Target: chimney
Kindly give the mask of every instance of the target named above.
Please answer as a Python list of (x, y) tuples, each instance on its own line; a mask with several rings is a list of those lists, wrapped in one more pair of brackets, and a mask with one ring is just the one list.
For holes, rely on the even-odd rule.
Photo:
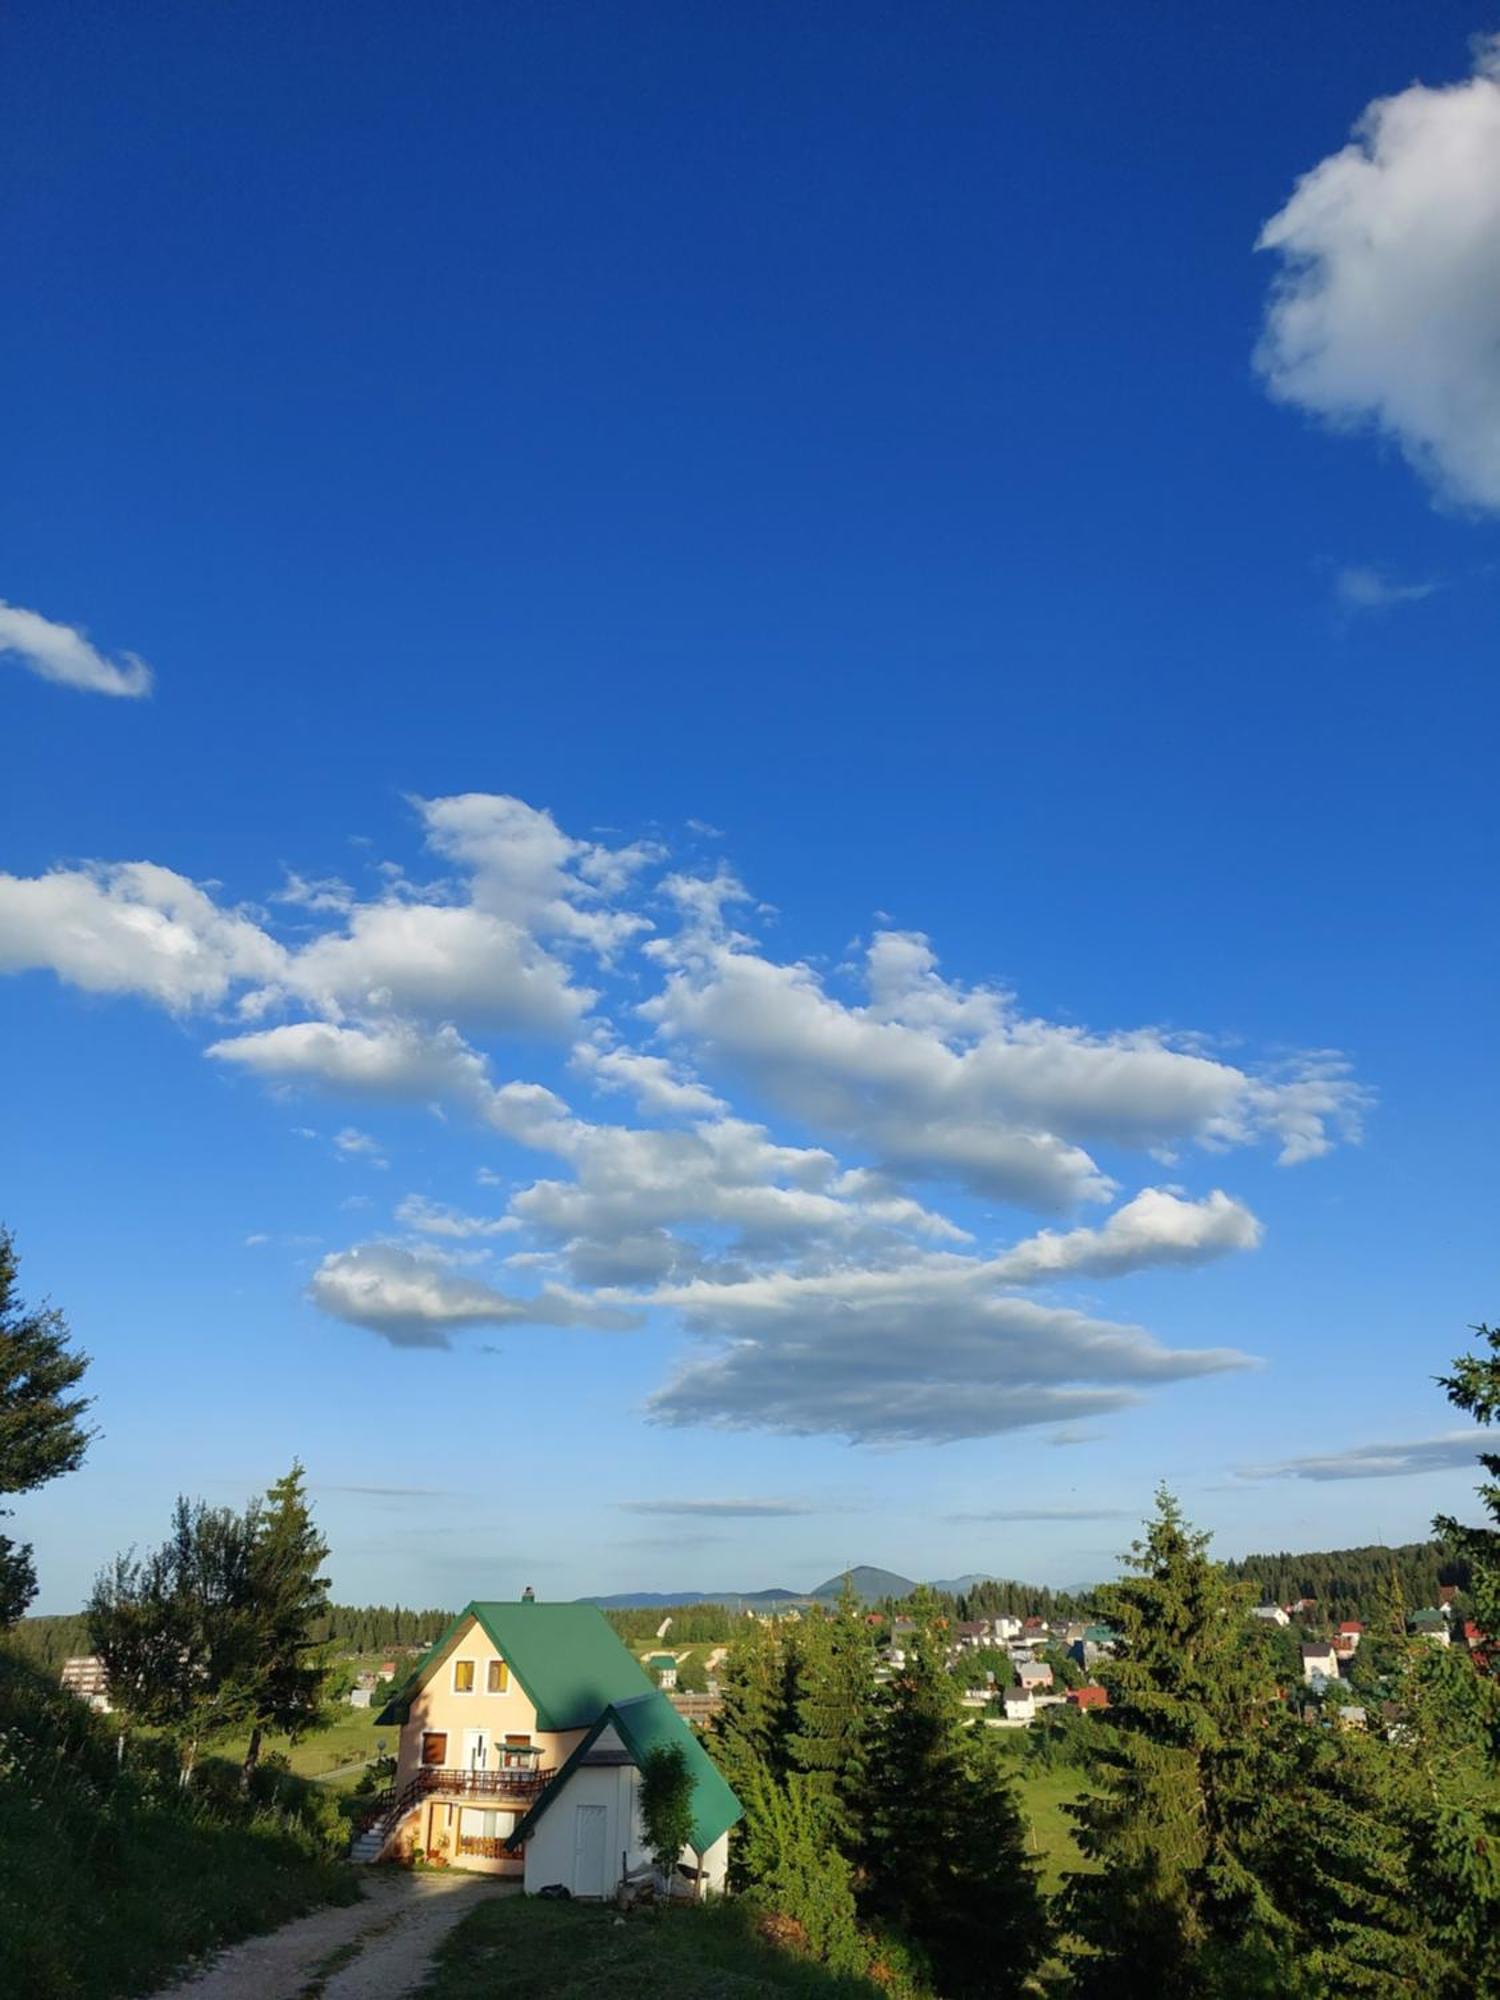
[(535, 1593), (532, 1587), (529, 1585), (524, 1588), (521, 1601), (525, 1603), (533, 1603), (535, 1600)]

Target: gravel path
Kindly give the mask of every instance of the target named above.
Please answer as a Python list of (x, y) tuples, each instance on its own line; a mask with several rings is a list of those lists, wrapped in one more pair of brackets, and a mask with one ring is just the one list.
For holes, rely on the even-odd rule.
[(420, 1988), (436, 1951), (448, 1931), (483, 1897), (517, 1893), (519, 1886), (476, 1875), (447, 1873), (417, 1874), (384, 1870), (369, 1872), (366, 1898), (357, 1905), (321, 1910), (226, 1950), (201, 1972), (162, 1990), (155, 2000), (405, 2000)]

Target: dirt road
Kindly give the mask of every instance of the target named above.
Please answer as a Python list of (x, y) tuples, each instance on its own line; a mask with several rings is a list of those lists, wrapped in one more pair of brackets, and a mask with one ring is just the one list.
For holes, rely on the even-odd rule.
[(324, 1909), (225, 1951), (203, 1970), (161, 1991), (155, 2000), (404, 2000), (420, 1988), (437, 1948), (450, 1929), (483, 1897), (517, 1893), (517, 1886), (474, 1875), (373, 1870), (361, 1878), (368, 1894), (357, 1906)]

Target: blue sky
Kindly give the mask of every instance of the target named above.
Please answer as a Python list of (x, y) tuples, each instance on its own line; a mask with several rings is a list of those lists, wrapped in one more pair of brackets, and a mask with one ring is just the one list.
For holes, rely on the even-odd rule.
[(1383, 5), (1141, 20), (1113, 9), (351, 8), (21, 5), (0, 29), (0, 437), (0, 831), (0, 1217), (90, 1353), (101, 1435), (84, 1471), (23, 1503), (49, 1610), (71, 1609), (116, 1547), (158, 1535), (178, 1489), (236, 1502), (303, 1457), (345, 1597), (450, 1602), (520, 1589), (808, 1585), (849, 1560), (1077, 1582), (1106, 1572), (1164, 1477), (1228, 1552), (1412, 1537), (1471, 1489), (1470, 1442), (1431, 1380), (1494, 1303), (1494, 682), (1500, 507), (1500, 84), (1484, 15)]

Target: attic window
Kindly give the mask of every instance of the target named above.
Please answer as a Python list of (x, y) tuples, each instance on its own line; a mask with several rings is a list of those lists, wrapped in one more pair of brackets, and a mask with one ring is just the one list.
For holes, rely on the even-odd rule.
[(454, 1662), (453, 1679), (453, 1691), (457, 1693), (472, 1694), (475, 1688), (475, 1661), (471, 1659), (461, 1659)]
[(506, 1663), (498, 1658), (488, 1661), (486, 1691), (491, 1694), (502, 1694), (508, 1691), (509, 1681), (509, 1671)]

